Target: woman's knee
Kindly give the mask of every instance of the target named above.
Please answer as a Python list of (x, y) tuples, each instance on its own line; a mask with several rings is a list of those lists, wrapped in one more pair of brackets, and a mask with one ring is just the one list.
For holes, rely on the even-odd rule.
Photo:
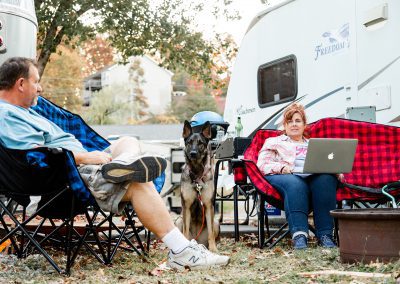
[(322, 189), (334, 192), (336, 191), (338, 181), (335, 175), (329, 174), (320, 174), (314, 176), (310, 184), (310, 186), (312, 190), (320, 190)]
[(266, 177), (270, 184), (275, 187), (278, 191), (285, 196), (308, 196), (309, 189), (307, 184), (302, 178), (295, 175), (291, 175), (287, 174), (289, 175), (278, 175), (268, 176)]

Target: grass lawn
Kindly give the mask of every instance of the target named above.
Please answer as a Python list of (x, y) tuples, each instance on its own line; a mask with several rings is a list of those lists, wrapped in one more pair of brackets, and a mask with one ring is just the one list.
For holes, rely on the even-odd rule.
[[(223, 268), (200, 271), (192, 271), (188, 270), (181, 272), (166, 269), (160, 264), (166, 260), (167, 250), (161, 243), (155, 241), (152, 245), (149, 258), (141, 259), (135, 253), (121, 252), (117, 255), (112, 266), (106, 266), (102, 265), (89, 255), (80, 255), (77, 260), (70, 276), (64, 276), (57, 274), (41, 255), (32, 255), (25, 259), (19, 260), (12, 256), (0, 254), (0, 283), (141, 283), (203, 283), (207, 282), (222, 283), (351, 283), (400, 283), (400, 261), (389, 264), (376, 263), (362, 264), (344, 264), (340, 262), (338, 249), (322, 249), (311, 242), (311, 248), (301, 251), (293, 251), (287, 242), (271, 250), (266, 249), (262, 250), (257, 248), (257, 238), (253, 235), (246, 235), (241, 237), (241, 242), (236, 243), (231, 239), (223, 238), (218, 245), (220, 253), (231, 256), (231, 262), (227, 267)], [(317, 273), (324, 270), (327, 275)]]

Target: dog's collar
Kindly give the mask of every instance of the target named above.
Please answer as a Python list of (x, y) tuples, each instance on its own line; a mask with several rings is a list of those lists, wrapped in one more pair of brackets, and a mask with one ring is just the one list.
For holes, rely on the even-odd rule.
[(195, 183), (197, 187), (202, 185), (200, 184), (205, 182), (204, 181), (203, 179), (207, 176), (207, 174), (210, 172), (211, 168), (209, 165), (206, 165), (204, 168), (203, 174), (200, 176), (196, 176), (189, 168), (189, 175), (191, 179), (192, 183)]

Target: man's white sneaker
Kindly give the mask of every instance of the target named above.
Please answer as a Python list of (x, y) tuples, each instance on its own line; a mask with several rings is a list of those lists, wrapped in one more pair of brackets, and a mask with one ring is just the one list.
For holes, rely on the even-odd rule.
[(167, 164), (166, 160), (160, 156), (152, 155), (133, 156), (130, 154), (126, 154), (124, 153), (114, 159), (110, 162), (103, 165), (101, 169), (103, 177), (109, 182), (118, 183), (128, 181), (141, 182), (139, 183), (149, 182), (161, 175), (166, 168)]
[(213, 253), (206, 249), (204, 245), (198, 243), (194, 240), (192, 240), (189, 245), (181, 251), (175, 254), (171, 249), (168, 255), (167, 265), (172, 268), (180, 270), (184, 270), (185, 268), (189, 268), (193, 270), (198, 269), (206, 269), (211, 267), (220, 266), (224, 266), (228, 264), (230, 259), (228, 256), (224, 256)]

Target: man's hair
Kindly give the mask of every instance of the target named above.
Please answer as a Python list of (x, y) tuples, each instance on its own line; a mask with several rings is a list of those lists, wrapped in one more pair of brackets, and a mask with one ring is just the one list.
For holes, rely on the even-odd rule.
[(20, 57), (13, 57), (6, 60), (0, 67), (0, 90), (10, 90), (14, 85), (19, 78), (23, 78), (28, 79), (29, 77), (29, 70), (31, 66), (37, 67), (36, 61), (28, 58)]

